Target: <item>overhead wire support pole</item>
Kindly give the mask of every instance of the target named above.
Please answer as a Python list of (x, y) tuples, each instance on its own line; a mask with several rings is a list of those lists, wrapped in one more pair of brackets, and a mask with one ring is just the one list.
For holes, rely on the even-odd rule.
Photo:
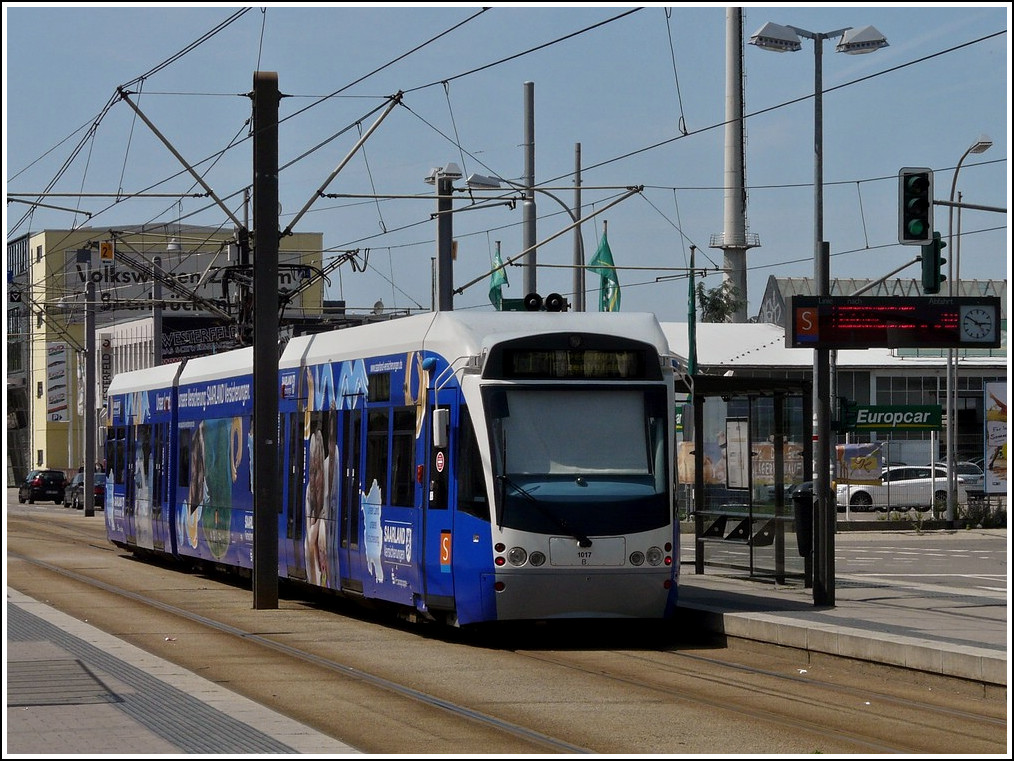
[(254, 546), (253, 563), (253, 608), (258, 609), (276, 609), (278, 605), (278, 535), (277, 506), (280, 493), (278, 430), (278, 252), (280, 239), (278, 221), (278, 117), (279, 101), (277, 72), (255, 72), (253, 96), (253, 168), (254, 182), (253, 205), (254, 246), (253, 415)]
[(385, 110), (360, 138), (344, 158), (319, 187), (303, 207), (295, 216), (281, 234), (281, 237), (286, 237), (291, 234), (292, 230), (303, 216), (307, 213), (311, 206), (321, 197), (328, 186), (347, 164), (358, 152), (367, 140), (392, 111), (395, 107), (401, 103), (403, 96), (403, 92), (399, 92), (391, 97), (391, 101)]
[(205, 190), (231, 221), (237, 226), (241, 224), (232, 212), (207, 184), (204, 180), (160, 132), (154, 125), (129, 98), (126, 91), (121, 87), (116, 89), (120, 96), (135, 112), (156, 136), (177, 159), (191, 175)]
[[(537, 293), (537, 234), (536, 230), (537, 218), (536, 202), (534, 192), (530, 192), (525, 194), (522, 205), (523, 225), (523, 244), (526, 254), (523, 283), (525, 293)], [(530, 81), (524, 83), (524, 187), (528, 190), (533, 189), (535, 184), (535, 135), (534, 112), (534, 83)]]
[(85, 421), (83, 506), (85, 516), (90, 517), (95, 515), (94, 482), (94, 471), (96, 456), (96, 380), (95, 296), (96, 292), (95, 283), (91, 277), (93, 249), (87, 248), (87, 278), (85, 294), (85, 335), (86, 357), (84, 406)]

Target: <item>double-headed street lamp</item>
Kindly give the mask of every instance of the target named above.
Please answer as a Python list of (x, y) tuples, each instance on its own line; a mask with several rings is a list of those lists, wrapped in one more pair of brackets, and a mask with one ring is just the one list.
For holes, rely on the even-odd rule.
[[(560, 198), (548, 190), (535, 187), (527, 188), (521, 184), (499, 177), (493, 177), (472, 173), (466, 180), (467, 186), (471, 189), (484, 189), (491, 190), (500, 189), (503, 184), (523, 192), (528, 190), (545, 194), (559, 204), (569, 216), (575, 226), (574, 271), (574, 300), (573, 307), (575, 311), (584, 311), (584, 248), (581, 230), (580, 203), (578, 202), (576, 212), (572, 209)], [(533, 244), (535, 237), (533, 233), (529, 246)]]
[[(871, 25), (855, 30), (849, 27), (825, 33), (816, 33), (792, 26), (785, 26), (768, 22), (751, 37), (749, 43), (766, 50), (778, 52), (794, 52), (801, 49), (800, 36), (813, 40), (815, 58), (814, 117), (814, 247), (815, 277), (819, 298), (830, 297), (829, 244), (823, 240), (822, 91), (822, 44), (825, 39), (840, 38), (835, 51), (850, 54), (870, 53), (888, 45), (885, 37)], [(834, 555), (833, 540), (836, 518), (836, 507), (830, 500), (830, 475), (833, 462), (830, 437), (831, 425), (830, 350), (817, 348), (814, 354), (814, 408), (817, 420), (817, 445), (814, 480), (816, 494), (817, 516), (814, 534), (815, 557), (814, 604), (834, 605)]]
[[(949, 349), (947, 357), (946, 407), (947, 423), (947, 441), (946, 452), (947, 474), (947, 500), (945, 518), (949, 525), (953, 525), (956, 515), (956, 494), (957, 476), (955, 471), (957, 443), (957, 378), (958, 374), (956, 349)], [(956, 279), (960, 277), (960, 260), (958, 254), (960, 247), (960, 234), (956, 248), (953, 233), (954, 203), (958, 174), (965, 159), (971, 154), (980, 154), (992, 147), (993, 143), (987, 136), (981, 136), (979, 140), (972, 144), (962, 155), (955, 168), (950, 189), (948, 213), (948, 247), (952, 253), (948, 258), (948, 296), (962, 295), (954, 290), (957, 286)]]

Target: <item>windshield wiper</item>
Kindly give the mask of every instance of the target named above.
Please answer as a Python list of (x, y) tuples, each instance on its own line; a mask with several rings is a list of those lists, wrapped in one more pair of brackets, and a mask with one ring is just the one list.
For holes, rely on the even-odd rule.
[(592, 547), (592, 540), (586, 535), (570, 527), (564, 519), (549, 509), (538, 499), (507, 475), (497, 475), (496, 479), (503, 485), (508, 485), (536, 507), (542, 514), (548, 518), (559, 528), (566, 533), (577, 539), (580, 547)]

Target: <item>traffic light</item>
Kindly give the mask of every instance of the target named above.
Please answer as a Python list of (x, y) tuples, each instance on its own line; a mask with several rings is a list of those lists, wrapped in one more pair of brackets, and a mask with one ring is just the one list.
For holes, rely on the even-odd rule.
[(933, 231), (933, 171), (928, 168), (905, 167), (899, 171), (899, 243), (906, 245), (923, 245), (931, 242)]
[(931, 242), (922, 246), (922, 284), (924, 292), (928, 294), (939, 294), (941, 282), (947, 278), (941, 273), (941, 266), (947, 261), (941, 255), (941, 251), (947, 245), (941, 238), (941, 234), (934, 231)]

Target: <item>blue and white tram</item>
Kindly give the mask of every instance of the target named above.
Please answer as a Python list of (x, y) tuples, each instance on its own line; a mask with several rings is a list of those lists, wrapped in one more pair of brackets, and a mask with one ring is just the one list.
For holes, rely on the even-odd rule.
[[(392, 604), (405, 613), (458, 625), (504, 620), (597, 617), (664, 618), (675, 613), (679, 544), (673, 485), (674, 388), (666, 338), (652, 314), (436, 312), (291, 339), (279, 360), (279, 576), (360, 598)], [(222, 566), (253, 568), (252, 349), (244, 349), (116, 376), (109, 387), (107, 446), (112, 482), (107, 488), (107, 524), (110, 541), (132, 551), (160, 552)]]

